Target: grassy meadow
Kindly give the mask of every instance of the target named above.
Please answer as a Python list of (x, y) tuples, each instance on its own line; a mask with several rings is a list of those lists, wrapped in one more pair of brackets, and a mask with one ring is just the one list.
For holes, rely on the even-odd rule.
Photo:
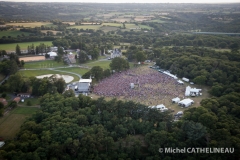
[(11, 112), (0, 118), (0, 137), (2, 137), (6, 140), (11, 139), (13, 139), (19, 131), (21, 126), (24, 122), (24, 121), (38, 110), (39, 110), (39, 108), (33, 107), (18, 107), (14, 109)]
[(41, 69), (43, 70), (22, 70), (18, 72), (22, 75), (22, 76), (27, 78), (28, 77), (33, 77), (49, 74), (57, 74), (66, 75), (73, 76), (74, 78), (73, 82), (74, 81), (78, 81), (79, 79), (79, 77), (78, 76), (74, 74), (66, 73), (60, 71), (52, 70), (45, 70)]
[(58, 63), (57, 61), (51, 60), (46, 60), (44, 61), (28, 62), (25, 63), (24, 68), (29, 69), (33, 69), (48, 68), (63, 67), (64, 67), (68, 66), (66, 65), (62, 62)]
[(0, 31), (0, 38), (4, 37), (2, 36), (9, 37), (7, 36), (16, 37), (19, 35), (20, 36), (24, 36), (22, 35), (27, 36), (29, 36), (30, 33), (28, 32), (24, 32), (17, 30), (13, 30), (15, 31)]
[(38, 41), (36, 42), (27, 42), (17, 43), (5, 44), (0, 44), (1, 51), (2, 50), (11, 51), (15, 51), (15, 49), (18, 43), (18, 45), (19, 45), (21, 50), (26, 50), (28, 46), (32, 45), (33, 43), (35, 47), (36, 46), (40, 45), (40, 43), (44, 43), (45, 45), (52, 46), (52, 41)]
[(88, 69), (87, 69), (76, 67), (73, 67), (69, 68), (64, 68), (58, 69), (58, 70), (71, 72), (79, 74), (82, 76), (84, 74), (90, 70)]
[(92, 62), (84, 64), (84, 66), (92, 67), (96, 66), (100, 66), (101, 67), (105, 70), (105, 69), (109, 69), (110, 68), (109, 65), (111, 62), (111, 60), (102, 60), (104, 61), (100, 61)]

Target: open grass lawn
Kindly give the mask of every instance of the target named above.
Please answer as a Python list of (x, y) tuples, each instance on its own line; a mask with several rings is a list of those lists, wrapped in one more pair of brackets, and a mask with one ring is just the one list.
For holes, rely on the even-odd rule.
[(0, 38), (2, 38), (4, 36), (8, 37), (9, 36), (13, 37), (17, 37), (18, 35), (22, 37), (23, 33), (25, 37), (26, 36), (29, 36), (30, 33), (28, 32), (24, 32), (17, 30), (13, 31), (0, 31)]
[(105, 60), (103, 61), (98, 61), (85, 64), (85, 66), (94, 67), (95, 66), (99, 66), (103, 68), (105, 71), (105, 69), (109, 69), (110, 68), (109, 65), (111, 62), (111, 60)]
[(67, 73), (62, 72), (53, 70), (22, 70), (18, 72), (22, 75), (24, 76), (22, 77), (30, 77), (34, 76), (33, 77), (42, 75), (51, 74), (57, 74), (66, 75), (73, 76), (74, 78), (73, 82), (74, 81), (79, 81), (79, 77), (73, 74)]
[(153, 22), (162, 23), (166, 23), (166, 21), (159, 19), (155, 19), (147, 21), (149, 22)]
[(0, 137), (2, 137), (6, 140), (11, 139), (13, 139), (15, 136), (19, 131), (21, 126), (26, 119), (29, 115), (17, 114), (13, 114), (9, 113), (11, 114), (5, 116), (1, 118), (0, 119)]
[(71, 72), (79, 74), (82, 76), (84, 74), (90, 70), (88, 69), (86, 69), (78, 67), (73, 67), (69, 68), (62, 68), (57, 70), (59, 70)]
[(10, 113), (0, 118), (0, 137), (2, 137), (6, 140), (11, 139), (13, 139), (15, 136), (19, 131), (21, 126), (27, 118), (37, 111), (40, 108), (32, 107), (18, 107), (14, 109), (10, 112)]
[(63, 67), (67, 66), (62, 62), (59, 63), (53, 60), (46, 60), (44, 61), (30, 62), (26, 62), (24, 66), (24, 68), (29, 69), (33, 69), (48, 68)]
[(12, 112), (13, 114), (17, 114), (30, 115), (34, 113), (40, 109), (36, 107), (19, 107), (15, 108)]
[(148, 30), (152, 29), (152, 27), (145, 25), (138, 25), (140, 28), (145, 29), (150, 29)]
[(40, 104), (39, 98), (35, 97), (37, 98), (25, 98), (24, 102), (19, 102), (19, 104), (22, 108), (22, 106), (27, 106), (28, 108), (27, 103), (29, 100), (31, 102), (31, 106), (35, 106)]
[(42, 25), (47, 26), (49, 26), (54, 25), (50, 22), (33, 22), (29, 23), (6, 23), (6, 25), (21, 26), (34, 28), (37, 27), (41, 27)]
[(107, 32), (111, 31), (115, 31), (120, 28), (109, 26), (104, 26), (100, 28), (102, 31)]
[(45, 45), (52, 46), (52, 41), (38, 41), (36, 42), (29, 42), (17, 43), (5, 44), (0, 44), (1, 51), (2, 50), (11, 51), (15, 51), (15, 49), (17, 45), (17, 44), (19, 45), (21, 50), (26, 50), (28, 46), (32, 45), (33, 43), (35, 47), (36, 46), (40, 45), (40, 43), (44, 43)]
[(119, 27), (124, 25), (121, 23), (103, 23), (102, 26), (105, 26), (103, 25), (108, 26)]

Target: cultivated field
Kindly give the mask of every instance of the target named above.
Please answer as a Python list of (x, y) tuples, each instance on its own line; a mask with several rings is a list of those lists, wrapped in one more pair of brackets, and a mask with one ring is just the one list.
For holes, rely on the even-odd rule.
[(33, 22), (31, 23), (6, 23), (6, 25), (16, 26), (31, 27), (31, 28), (40, 27), (43, 25), (44, 26), (55, 26), (50, 22)]
[(35, 42), (28, 42), (18, 43), (4, 44), (0, 44), (1, 51), (2, 50), (11, 51), (15, 51), (17, 44), (19, 45), (21, 50), (27, 50), (27, 47), (33, 44), (35, 45), (33, 46), (37, 46), (41, 44), (39, 43), (44, 43), (45, 45), (52, 46), (52, 41), (39, 41)]
[(45, 56), (34, 56), (30, 57), (21, 57), (19, 58), (20, 62), (22, 60), (25, 62), (34, 61), (38, 61), (45, 60)]

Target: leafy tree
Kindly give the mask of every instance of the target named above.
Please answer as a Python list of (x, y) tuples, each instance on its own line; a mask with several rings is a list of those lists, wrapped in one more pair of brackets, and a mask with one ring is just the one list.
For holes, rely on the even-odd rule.
[(146, 54), (145, 56), (144, 52), (140, 51), (136, 53), (136, 60), (139, 62), (144, 62), (146, 59)]
[(21, 50), (19, 45), (17, 43), (16, 50), (15, 51), (17, 55), (21, 55)]
[(68, 97), (75, 97), (75, 94), (73, 90), (71, 89), (67, 90), (63, 93), (63, 95), (65, 98)]
[(118, 57), (117, 57), (113, 59), (109, 66), (110, 66), (111, 70), (114, 70), (118, 72), (121, 71), (129, 69), (129, 62), (128, 62), (122, 58)]

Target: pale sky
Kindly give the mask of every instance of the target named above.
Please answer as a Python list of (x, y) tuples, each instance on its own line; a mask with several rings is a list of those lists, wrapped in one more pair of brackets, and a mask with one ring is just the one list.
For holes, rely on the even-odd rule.
[(240, 0), (0, 0), (0, 1), (25, 2), (82, 2), (87, 3), (87, 2), (91, 3), (95, 2), (96, 3), (240, 3)]

